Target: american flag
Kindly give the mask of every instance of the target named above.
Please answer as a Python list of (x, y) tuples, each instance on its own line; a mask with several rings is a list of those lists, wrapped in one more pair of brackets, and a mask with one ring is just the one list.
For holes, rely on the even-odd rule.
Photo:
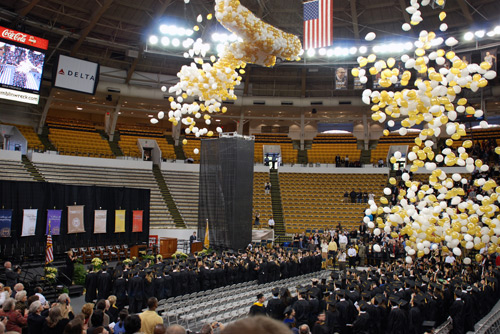
[(49, 227), (49, 232), (47, 236), (46, 252), (46, 256), (45, 263), (47, 264), (53, 262), (54, 259), (53, 252), (52, 236), (51, 235), (50, 229)]
[(304, 49), (319, 48), (332, 45), (333, 41), (333, 0), (312, 0), (304, 3)]

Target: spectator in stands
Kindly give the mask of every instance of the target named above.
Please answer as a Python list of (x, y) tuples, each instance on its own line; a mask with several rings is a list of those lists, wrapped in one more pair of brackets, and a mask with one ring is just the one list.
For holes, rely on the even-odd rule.
[(260, 214), (258, 211), (255, 216), (254, 225), (255, 228), (260, 228)]
[(350, 195), (351, 203), (356, 203), (357, 194), (355, 190), (353, 188), (352, 191), (351, 190)]
[[(166, 333), (166, 329), (163, 323), (161, 324), (159, 324), (155, 326), (154, 330), (154, 334), (164, 334)], [(116, 333), (117, 332), (113, 333), (116, 334)]]
[(40, 301), (34, 301), (29, 308), (29, 312), (27, 320), (28, 329), (30, 334), (41, 334), (42, 330), (46, 317), (41, 313), (44, 311), (44, 307)]
[(128, 310), (126, 309), (122, 309), (119, 314), (119, 320), (116, 324), (114, 328), (114, 334), (121, 334), (125, 333), (125, 321), (129, 315)]
[(39, 301), (44, 305), (46, 304), (46, 299), (44, 295), (43, 294), (43, 289), (41, 287), (37, 287), (34, 289), (35, 295), (37, 295), (39, 297)]
[(355, 264), (357, 255), (356, 248), (355, 250), (354, 245), (351, 244), (347, 252), (347, 253), (349, 260), (349, 267), (351, 268), (355, 268)]
[(24, 290), (24, 285), (22, 283), (18, 283), (14, 285), (14, 289), (12, 293), (12, 298), (15, 298), (16, 294), (19, 292)]
[(12, 298), (8, 298), (4, 303), (2, 309), (0, 312), (0, 316), (3, 316), (9, 319), (8, 320), (6, 326), (6, 331), (8, 332), (12, 331), (20, 333), (22, 332), (22, 328), (26, 327), (27, 325), (28, 309), (22, 314), (15, 309), (15, 300)]
[(344, 191), (346, 192), (344, 193), (342, 202), (344, 203), (348, 203), (349, 199), (349, 193), (348, 191)]
[(93, 313), (94, 305), (93, 303), (87, 303), (82, 306), (81, 313), (84, 317), (84, 324), (90, 326), (90, 324), (89, 324), (92, 313)]
[(125, 333), (128, 334), (133, 334), (139, 332), (141, 327), (141, 320), (139, 316), (134, 314), (129, 316), (125, 319), (124, 328), (125, 326)]
[(106, 311), (109, 316), (110, 322), (110, 323), (117, 322), (120, 310), (118, 308), (116, 304), (117, 299), (116, 296), (112, 295), (111, 294), (108, 298), (106, 303), (108, 304), (109, 302), (109, 306)]
[(257, 296), (257, 300), (251, 307), (249, 312), (249, 316), (253, 316), (264, 315), (264, 316), (267, 314), (265, 306), (264, 308), (265, 297), (262, 293), (259, 293)]
[(5, 301), (5, 300), (9, 298), (9, 294), (5, 289), (4, 285), (1, 282), (0, 284), (0, 307), (2, 306)]
[(91, 326), (94, 327), (105, 326), (109, 326), (110, 322), (110, 318), (108, 314), (106, 314), (106, 301), (102, 299), (100, 300), (99, 300), (95, 306), (95, 309), (98, 310), (102, 311), (103, 316), (103, 320), (101, 324), (96, 324), (92, 322), (92, 317), (91, 320)]
[(275, 222), (272, 216), (271, 216), (268, 221), (268, 224), (269, 228), (274, 230)]
[(84, 324), (81, 318), (75, 318), (68, 323), (64, 329), (64, 330), (63, 334), (83, 334), (85, 329)]
[(348, 233), (346, 232), (339, 234), (339, 246), (340, 250), (345, 251), (347, 247), (348, 241), (347, 237), (345, 233)]
[(63, 319), (64, 318), (71, 320), (74, 318), (74, 314), (72, 308), (70, 304), (70, 298), (68, 294), (64, 293), (58, 297), (57, 301), (58, 305), (60, 308)]
[[(186, 331), (184, 327), (180, 325), (172, 325), (168, 327), (167, 326), (166, 334), (186, 334)], [(131, 333), (125, 333), (128, 334), (133, 334)]]
[[(15, 267), (17, 268), (12, 269), (12, 265), (10, 261), (6, 261), (4, 264), (5, 269), (6, 285), (12, 288), (14, 288), (15, 284), (18, 282), (19, 276), (21, 270), (20, 267)], [(25, 288), (21, 289), (22, 290)]]
[(358, 203), (362, 203), (363, 199), (363, 194), (361, 190), (361, 189), (358, 190), (360, 191), (356, 193), (357, 204)]
[[(247, 318), (233, 322), (225, 326), (221, 333), (224, 334), (261, 334), (265, 333), (282, 334), (290, 334), (290, 329), (285, 324), (267, 317), (258, 316), (260, 317)], [(171, 334), (167, 330), (167, 334)]]
[(271, 187), (271, 183), (270, 182), (266, 182), (265, 184), (264, 191), (265, 189), (265, 194), (268, 195), (270, 194)]
[[(59, 334), (63, 333), (65, 326), (69, 323), (69, 319), (64, 317), (60, 306), (55, 306), (50, 309), (48, 317), (47, 317), (42, 329), (42, 334)], [(88, 334), (92, 334), (92, 332), (88, 332)]]
[(154, 334), (154, 329), (157, 324), (163, 324), (163, 319), (157, 314), (156, 309), (158, 306), (158, 300), (154, 297), (150, 297), (147, 302), (148, 310), (144, 311), (139, 315), (141, 320), (141, 332), (147, 334)]
[(106, 325), (104, 325), (104, 312), (100, 309), (95, 309), (90, 319), (91, 327), (88, 328), (87, 333), (88, 334), (95, 334), (94, 331), (95, 330), (100, 327), (105, 327), (106, 331), (110, 332), (110, 328)]

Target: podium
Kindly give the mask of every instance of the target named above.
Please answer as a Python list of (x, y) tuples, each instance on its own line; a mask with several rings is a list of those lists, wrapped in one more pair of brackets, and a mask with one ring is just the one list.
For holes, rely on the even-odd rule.
[(177, 239), (175, 238), (171, 238), (164, 237), (160, 238), (160, 254), (161, 254), (163, 258), (171, 258), (172, 254), (174, 254), (177, 250)]
[(193, 254), (203, 250), (203, 243), (199, 241), (195, 241), (191, 244), (190, 253)]
[(142, 245), (135, 245), (130, 247), (130, 257), (134, 257), (139, 258), (139, 251), (146, 251), (148, 247), (148, 246), (144, 244)]

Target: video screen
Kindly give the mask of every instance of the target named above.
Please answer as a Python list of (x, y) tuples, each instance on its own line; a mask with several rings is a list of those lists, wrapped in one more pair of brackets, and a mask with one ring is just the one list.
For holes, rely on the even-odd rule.
[(39, 93), (45, 56), (44, 53), (15, 45), (12, 45), (4, 42), (0, 42), (0, 84), (4, 87), (16, 88)]

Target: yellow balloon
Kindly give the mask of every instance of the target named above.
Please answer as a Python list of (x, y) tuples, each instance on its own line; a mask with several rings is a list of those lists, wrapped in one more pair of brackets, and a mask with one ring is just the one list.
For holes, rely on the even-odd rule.
[(476, 254), (475, 258), (476, 262), (480, 263), (482, 261), (483, 257), (481, 254)]
[(351, 72), (353, 76), (354, 77), (358, 77), (359, 75), (359, 69), (357, 68), (353, 68), (351, 71)]
[(182, 144), (185, 145), (186, 145), (188, 141), (186, 140), (188, 139), (183, 139)]
[(440, 21), (443, 21), (446, 17), (446, 12), (442, 11), (441, 13), (440, 11), (439, 17)]
[(395, 63), (396, 62), (394, 58), (393, 59), (392, 57), (388, 59), (387, 62), (387, 66), (390, 68), (394, 67)]
[(389, 183), (392, 185), (395, 185), (397, 181), (396, 180), (394, 177), (392, 177), (389, 179)]

